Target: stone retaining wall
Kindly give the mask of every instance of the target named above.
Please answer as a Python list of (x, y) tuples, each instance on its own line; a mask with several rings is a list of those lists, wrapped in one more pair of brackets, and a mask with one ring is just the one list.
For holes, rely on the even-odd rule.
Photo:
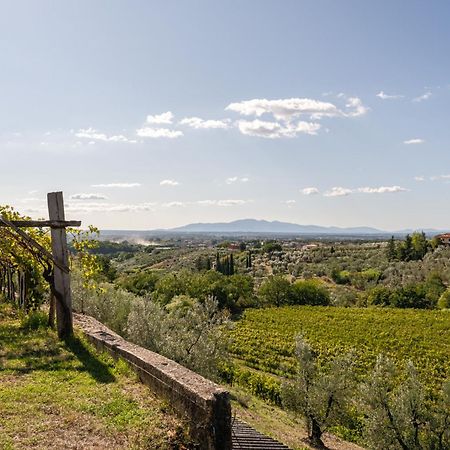
[(231, 435), (231, 410), (229, 394), (225, 389), (167, 358), (146, 349), (130, 343), (90, 316), (74, 314), (75, 324), (82, 329), (87, 338), (100, 350), (106, 350), (115, 358), (121, 358), (128, 362), (138, 374), (142, 382), (149, 386), (153, 392), (167, 400), (178, 414), (188, 421), (190, 425), (190, 434), (202, 450), (228, 450), (232, 448)]

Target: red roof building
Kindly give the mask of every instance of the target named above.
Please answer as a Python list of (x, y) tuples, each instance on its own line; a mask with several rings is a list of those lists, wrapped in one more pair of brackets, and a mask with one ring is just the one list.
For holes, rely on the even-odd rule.
[(450, 233), (445, 233), (443, 234), (438, 235), (435, 237), (439, 238), (442, 243), (442, 244), (446, 245), (450, 245)]

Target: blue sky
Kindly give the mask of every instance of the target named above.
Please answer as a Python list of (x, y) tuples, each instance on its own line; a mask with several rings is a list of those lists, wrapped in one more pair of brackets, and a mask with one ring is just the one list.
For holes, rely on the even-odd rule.
[(1, 203), (9, 203), (33, 217), (45, 217), (45, 192), (63, 189), (69, 217), (104, 228), (145, 229), (176, 226), (191, 222), (225, 221), (249, 217), (309, 224), (348, 226), (367, 225), (389, 230), (405, 228), (450, 228), (450, 210), (447, 206), (450, 188), (450, 27), (450, 3), (446, 1), (267, 1), (263, 0), (229, 1), (14, 1), (0, 1), (0, 103)]

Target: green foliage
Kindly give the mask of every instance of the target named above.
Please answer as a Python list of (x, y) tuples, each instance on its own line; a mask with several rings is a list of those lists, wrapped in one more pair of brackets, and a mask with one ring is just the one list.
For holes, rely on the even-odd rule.
[(272, 305), (279, 306), (285, 305), (290, 303), (292, 290), (291, 284), (285, 277), (277, 275), (278, 276), (271, 276), (263, 283), (259, 289), (258, 294), (260, 298), (263, 305), (268, 306)]
[(282, 405), (281, 396), (281, 382), (272, 376), (259, 372), (243, 368), (240, 367), (234, 364), (221, 364), (219, 374), (221, 379), (232, 386), (240, 386), (252, 394), (266, 401), (274, 404), (278, 406)]
[(443, 391), (439, 392), (439, 400), (430, 405), (424, 388), (419, 379), (418, 373), (412, 363), (408, 363), (403, 379), (405, 380), (398, 385), (395, 365), (387, 357), (379, 356), (372, 372), (363, 385), (361, 391), (361, 400), (364, 417), (364, 432), (366, 441), (370, 448), (382, 450), (400, 448), (406, 450), (432, 449), (441, 450), (450, 448), (450, 398), (447, 393), (448, 387), (444, 386)]
[(157, 281), (158, 281), (159, 277), (156, 273), (148, 271), (140, 271), (135, 273), (124, 275), (119, 278), (116, 283), (117, 284), (124, 289), (137, 295), (145, 296), (151, 293), (155, 290)]
[(216, 271), (211, 270), (206, 272), (194, 273), (185, 271), (167, 274), (159, 279), (156, 284), (153, 296), (157, 302), (163, 305), (169, 304), (175, 296), (182, 295), (186, 295), (204, 302), (209, 297), (215, 298), (218, 302), (220, 309), (227, 308), (232, 311), (236, 311), (245, 306), (253, 304), (253, 280), (250, 276), (238, 274), (228, 276)]
[(137, 299), (133, 302), (127, 325), (127, 331), (129, 339), (138, 344), (168, 357), (193, 370), (209, 378), (217, 378), (218, 368), (226, 359), (226, 353), (227, 339), (224, 333), (228, 318), (227, 312), (219, 311), (217, 302), (211, 298), (201, 303), (187, 297), (183, 296), (177, 298), (165, 309), (153, 301), (145, 299)]
[(330, 301), (330, 295), (325, 285), (319, 280), (300, 280), (292, 284), (284, 276), (276, 275), (268, 278), (260, 287), (258, 293), (261, 304), (265, 306), (281, 306), (289, 304), (302, 305), (327, 305)]
[[(404, 241), (399, 243), (396, 248), (396, 256), (399, 260), (403, 261), (422, 260), (430, 249), (434, 246), (428, 241), (424, 232), (415, 232), (411, 235), (407, 234)], [(389, 259), (394, 259), (392, 256), (392, 240), (391, 240), (388, 247), (388, 255)]]
[(319, 280), (301, 280), (294, 283), (291, 288), (292, 290), (291, 298), (290, 302), (295, 305), (328, 305), (330, 302), (330, 295), (328, 290), (324, 284)]
[(350, 416), (350, 409), (351, 397), (354, 391), (354, 382), (355, 378), (353, 370), (354, 359), (350, 354), (345, 356), (336, 356), (330, 362), (326, 370), (319, 366), (317, 355), (303, 337), (298, 336), (296, 340), (296, 348), (295, 353), (298, 363), (298, 370), (293, 382), (283, 384), (282, 395), (283, 405), (287, 408), (302, 415), (307, 421), (309, 439), (316, 446), (324, 446), (322, 439), (323, 432), (333, 426), (345, 424)]
[(216, 265), (215, 267), (216, 271), (228, 276), (230, 275), (234, 275), (235, 271), (233, 254), (227, 255), (223, 257), (221, 257), (219, 253), (217, 253), (216, 258)]
[(103, 283), (99, 284), (97, 290), (90, 287), (86, 287), (79, 272), (73, 272), (72, 277), (72, 298), (74, 310), (91, 315), (110, 328), (120, 334), (125, 336), (128, 316), (130, 312), (132, 303), (136, 300), (135, 295), (108, 283)]
[(232, 355), (248, 367), (272, 374), (291, 377), (296, 373), (295, 349), (293, 342), (296, 335), (301, 333), (318, 353), (320, 363), (326, 364), (334, 357), (354, 350), (358, 375), (364, 376), (369, 373), (375, 363), (378, 354), (383, 353), (392, 358), (397, 366), (402, 367), (406, 361), (411, 360), (425, 380), (427, 391), (437, 390), (445, 380), (450, 377), (450, 315), (447, 311), (368, 308), (349, 308), (309, 306), (246, 310), (242, 318), (230, 332), (232, 340), (230, 348)]
[(447, 289), (441, 296), (439, 299), (437, 306), (441, 309), (450, 309), (450, 289)]
[[(26, 311), (38, 308), (45, 299), (45, 295), (48, 291), (48, 286), (43, 276), (43, 271), (48, 268), (49, 264), (43, 256), (32, 246), (24, 244), (23, 238), (18, 236), (15, 232), (6, 227), (0, 227), (0, 293), (12, 302), (16, 302), (17, 289), (20, 285), (19, 280), (19, 275), (24, 281), (22, 287), (22, 298), (19, 297), (19, 301), (17, 305)], [(49, 235), (42, 228), (28, 228), (22, 230), (27, 236), (36, 242), (43, 248), (49, 252), (51, 251), (51, 244)], [(0, 216), (8, 221), (31, 220), (30, 217), (21, 215), (11, 207), (7, 205), (0, 205)]]
[(282, 251), (282, 247), (280, 243), (275, 241), (268, 241), (263, 244), (262, 249), (261, 249), (263, 253), (269, 253), (280, 252)]
[(27, 313), (23, 313), (20, 318), (20, 323), (21, 327), (25, 330), (36, 330), (42, 327), (48, 327), (48, 319), (47, 315), (43, 312), (34, 310)]

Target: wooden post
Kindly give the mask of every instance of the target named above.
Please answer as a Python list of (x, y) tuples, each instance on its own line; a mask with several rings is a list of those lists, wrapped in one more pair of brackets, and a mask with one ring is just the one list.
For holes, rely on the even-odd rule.
[[(53, 270), (56, 301), (56, 312), (58, 336), (61, 338), (69, 337), (73, 332), (73, 327), (72, 304), (70, 282), (70, 273), (65, 272), (61, 268), (54, 264)], [(61, 227), (51, 227), (52, 252), (54, 260), (62, 267), (68, 267), (69, 263), (66, 234), (65, 228)], [(65, 221), (63, 197), (62, 192), (54, 192), (47, 195), (49, 215), (50, 221)]]

